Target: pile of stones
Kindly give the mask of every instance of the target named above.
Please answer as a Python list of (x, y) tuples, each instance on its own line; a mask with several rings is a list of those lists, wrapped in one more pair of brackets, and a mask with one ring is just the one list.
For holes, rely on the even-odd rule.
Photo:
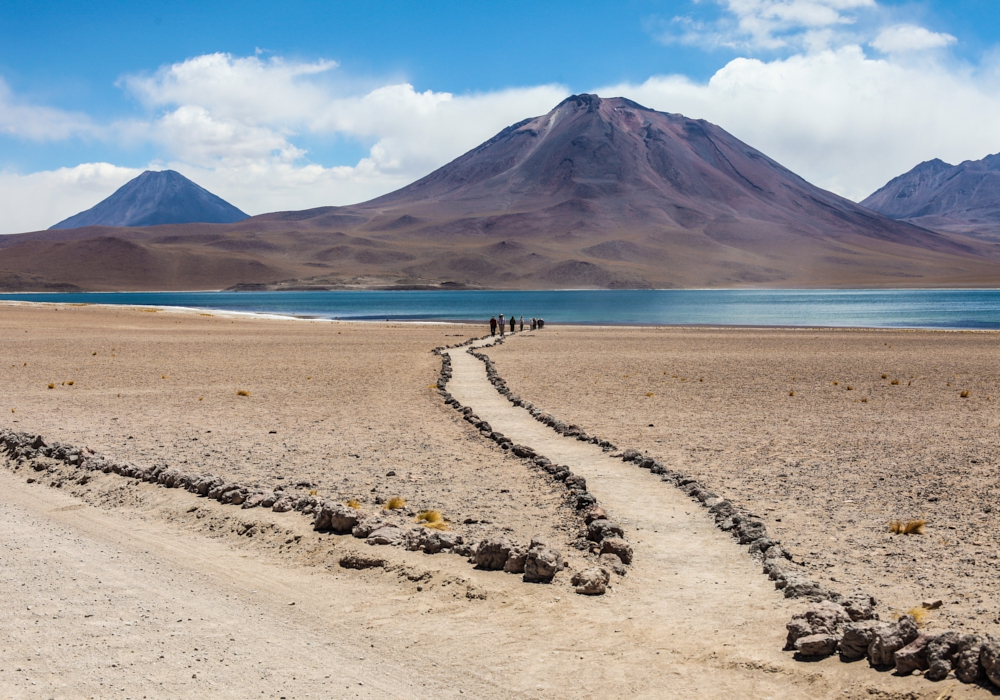
[(851, 602), (840, 604), (824, 600), (795, 615), (787, 625), (788, 632), (786, 650), (794, 651), (799, 658), (815, 659), (839, 653), (843, 661), (854, 661), (866, 658), (873, 667), (884, 670), (893, 669), (902, 676), (921, 671), (925, 678), (934, 681), (944, 680), (952, 671), (962, 683), (981, 683), (988, 680), (1000, 689), (1000, 639), (991, 635), (963, 634), (952, 630), (936, 633), (920, 632), (914, 616), (904, 615), (891, 622), (877, 620), (870, 615), (870, 608), (863, 605), (859, 608)]

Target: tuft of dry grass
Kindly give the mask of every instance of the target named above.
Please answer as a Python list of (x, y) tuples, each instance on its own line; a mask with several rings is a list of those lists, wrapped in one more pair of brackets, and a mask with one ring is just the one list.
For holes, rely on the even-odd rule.
[(868, 397), (863, 397), (861, 400), (862, 403), (868, 403)]
[(835, 381), (837, 380), (831, 382), (832, 387), (833, 386), (837, 386), (839, 385), (839, 381)]
[(55, 388), (55, 384), (53, 383), (49, 383), (47, 386), (48, 390), (49, 388), (50, 390)]
[(881, 373), (881, 379), (888, 379), (887, 374), (883, 373), (882, 375)]
[(921, 606), (917, 606), (908, 610), (903, 614), (908, 615), (913, 617), (918, 627), (922, 627), (927, 622), (928, 612), (926, 609)]
[(428, 528), (440, 530), (448, 530), (448, 524), (442, 514), (436, 510), (423, 510), (418, 513), (416, 517), (417, 522)]
[(69, 386), (73, 386), (75, 383), (75, 381), (73, 380), (69, 380), (65, 383)]
[(854, 387), (849, 385), (845, 387), (847, 391), (853, 391), (854, 389)]
[(900, 384), (900, 380), (898, 379), (894, 379), (890, 381), (890, 385), (891, 385), (895, 386)]
[(963, 390), (960, 394), (961, 399), (962, 398), (967, 398), (971, 395), (969, 390)]
[(648, 397), (652, 397), (656, 395), (652, 392), (646, 392), (645, 396)]
[(790, 391), (788, 395), (793, 397), (796, 396), (796, 392), (793, 390), (791, 391)]
[(351, 498), (344, 504), (356, 510), (360, 509), (362, 505), (357, 499)]
[(95, 350), (93, 353), (92, 351), (92, 356), (96, 356), (98, 354)]
[(200, 398), (197, 400), (202, 401), (204, 400), (204, 397), (198, 397)]
[(405, 498), (396, 496), (390, 498), (385, 502), (384, 507), (385, 510), (396, 510), (405, 507), (407, 502)]
[(239, 396), (249, 397), (251, 395), (250, 391), (241, 389), (236, 391), (236, 395)]
[(898, 520), (890, 521), (889, 526), (890, 532), (897, 534), (903, 534), (907, 535), (914, 534), (924, 534), (924, 527), (928, 521), (921, 519), (913, 519), (905, 522)]
[(308, 493), (310, 494), (308, 495), (314, 496), (318, 495), (318, 490), (314, 489), (310, 489)]

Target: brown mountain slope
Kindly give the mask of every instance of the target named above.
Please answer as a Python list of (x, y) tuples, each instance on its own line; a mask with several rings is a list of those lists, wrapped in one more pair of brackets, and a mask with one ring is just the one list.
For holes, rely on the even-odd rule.
[[(941, 234), (892, 220), (814, 186), (711, 123), (646, 109), (626, 99), (579, 95), (567, 99), (548, 114), (513, 125), (479, 147), (407, 187), (363, 204), (261, 215), (230, 225), (183, 225), (133, 229), (99, 229), (23, 234), (0, 239), (0, 269), (93, 289), (183, 289), (280, 282), (275, 288), (348, 285), (441, 284), (512, 288), (780, 286), (784, 287), (994, 285), (1000, 280), (1000, 256), (993, 244), (956, 234)], [(113, 238), (134, 245), (104, 257), (71, 252), (98, 250), (95, 238)], [(77, 264), (57, 265), (56, 244), (68, 246), (59, 255)], [(159, 265), (165, 270), (152, 283), (149, 271)]]

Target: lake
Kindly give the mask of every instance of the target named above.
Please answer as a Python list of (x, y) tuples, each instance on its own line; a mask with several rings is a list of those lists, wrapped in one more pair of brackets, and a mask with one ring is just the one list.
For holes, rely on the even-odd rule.
[(434, 321), (439, 320), (484, 321), (497, 314), (544, 318), (547, 323), (634, 325), (713, 325), (1000, 329), (1000, 290), (582, 290), (560, 291), (380, 291), (43, 293), (0, 293), (0, 300), (182, 307), (352, 320)]

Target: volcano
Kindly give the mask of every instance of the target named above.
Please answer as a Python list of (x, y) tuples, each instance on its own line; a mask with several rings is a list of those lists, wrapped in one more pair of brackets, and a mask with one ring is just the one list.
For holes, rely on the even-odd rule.
[(107, 198), (91, 208), (54, 225), (50, 229), (69, 229), (89, 226), (138, 227), (168, 224), (199, 223), (231, 223), (248, 218), (247, 214), (173, 170), (160, 171), (146, 171), (123, 186)]
[[(202, 224), (122, 229), (95, 228), (18, 235), (0, 241), (0, 269), (85, 288), (113, 288), (111, 269), (88, 279), (86, 270), (50, 277), (42, 264), (65, 259), (60, 271), (79, 269), (72, 252), (88, 239), (103, 239), (86, 247), (91, 260), (99, 249), (115, 250), (119, 260), (134, 257), (148, 267), (169, 253), (180, 278), (161, 274), (154, 289), (223, 287), (281, 289), (380, 287), (604, 288), (953, 286), (995, 284), (1000, 278), (1000, 255), (983, 241), (959, 234), (936, 232), (887, 217), (813, 185), (719, 127), (703, 120), (651, 110), (627, 99), (583, 94), (567, 98), (549, 113), (514, 124), (471, 151), (404, 188), (361, 204), (262, 215), (231, 224), (206, 227)], [(201, 254), (212, 261), (197, 279), (186, 279), (176, 260), (192, 260)], [(137, 288), (134, 274), (116, 288)], [(114, 246), (108, 237), (128, 241), (129, 246)]]
[(862, 205), (893, 219), (905, 220), (927, 228), (966, 232), (1000, 241), (1000, 154), (994, 154), (977, 161), (966, 161), (958, 165), (951, 165), (939, 159), (921, 163), (910, 171), (892, 180), (863, 201)]

